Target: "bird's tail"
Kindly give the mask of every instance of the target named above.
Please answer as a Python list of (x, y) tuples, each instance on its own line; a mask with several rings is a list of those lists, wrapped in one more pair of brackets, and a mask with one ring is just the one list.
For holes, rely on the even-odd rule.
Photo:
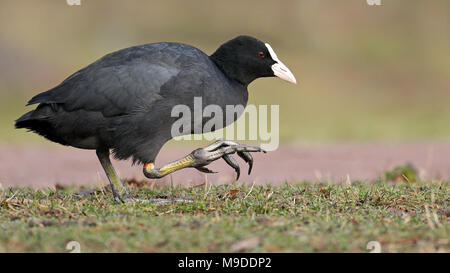
[(35, 121), (36, 120), (32, 117), (35, 110), (32, 110), (23, 115), (18, 119), (15, 122), (15, 127), (16, 129), (25, 128), (32, 130), (33, 126), (34, 128), (33, 124)]
[(23, 115), (15, 121), (15, 129), (25, 128), (38, 134), (52, 141), (60, 143), (65, 145), (64, 141), (56, 136), (57, 135), (53, 133), (55, 129), (52, 123), (52, 119), (53, 113), (51, 106), (47, 104), (40, 104), (36, 109), (28, 112)]

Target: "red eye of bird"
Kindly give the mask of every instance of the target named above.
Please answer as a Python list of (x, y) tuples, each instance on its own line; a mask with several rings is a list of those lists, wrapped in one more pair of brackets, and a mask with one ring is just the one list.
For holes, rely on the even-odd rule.
[(258, 55), (260, 58), (264, 58), (265, 56), (264, 52), (259, 52)]

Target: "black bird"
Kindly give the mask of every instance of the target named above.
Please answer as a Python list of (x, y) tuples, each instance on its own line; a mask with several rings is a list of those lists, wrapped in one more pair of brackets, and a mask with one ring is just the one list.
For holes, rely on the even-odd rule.
[(162, 146), (172, 138), (171, 127), (177, 118), (171, 116), (171, 109), (177, 105), (186, 105), (192, 109), (194, 97), (201, 97), (203, 106), (214, 104), (224, 109), (226, 105), (241, 105), (246, 106), (248, 98), (247, 86), (256, 78), (277, 76), (289, 82), (296, 83), (295, 78), (288, 68), (279, 60), (270, 45), (250, 36), (239, 36), (221, 45), (211, 56), (190, 45), (179, 43), (163, 42), (131, 47), (111, 53), (73, 74), (57, 86), (32, 98), (27, 105), (38, 104), (37, 108), (16, 119), (15, 128), (26, 128), (37, 133), (54, 142), (79, 148), (96, 150), (97, 155), (111, 184), (115, 200), (125, 201), (128, 192), (117, 176), (110, 160), (110, 149), (117, 159), (132, 159), (134, 163), (144, 164), (143, 172), (147, 178), (159, 178), (182, 168), (193, 167), (204, 172), (213, 172), (204, 167), (217, 159), (222, 158), (239, 173), (239, 166), (231, 154), (236, 153), (249, 164), (249, 174), (254, 160), (249, 152), (264, 152), (261, 148), (220, 139), (207, 147), (197, 149), (185, 157), (157, 169), (154, 165), (155, 159)]

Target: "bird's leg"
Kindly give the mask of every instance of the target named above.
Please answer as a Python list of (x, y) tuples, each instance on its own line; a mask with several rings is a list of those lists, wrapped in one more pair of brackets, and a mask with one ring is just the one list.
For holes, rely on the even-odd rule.
[(114, 168), (110, 160), (109, 154), (109, 149), (97, 149), (96, 152), (99, 160), (109, 180), (114, 197), (115, 200), (119, 202), (124, 202), (125, 198), (128, 194), (127, 190), (120, 180), (116, 173)]
[(214, 173), (214, 172), (205, 167), (212, 162), (220, 158), (223, 158), (227, 164), (234, 168), (237, 173), (237, 178), (239, 178), (240, 170), (239, 166), (236, 161), (231, 155), (235, 153), (249, 164), (249, 175), (251, 171), (253, 163), (253, 159), (250, 152), (267, 152), (259, 147), (241, 144), (235, 142), (224, 140), (217, 140), (217, 141), (203, 148), (196, 149), (188, 155), (178, 160), (172, 162), (160, 168), (156, 168), (153, 162), (145, 164), (143, 169), (144, 175), (148, 178), (160, 178), (166, 175), (181, 169), (189, 167), (193, 167), (200, 171), (208, 173)]

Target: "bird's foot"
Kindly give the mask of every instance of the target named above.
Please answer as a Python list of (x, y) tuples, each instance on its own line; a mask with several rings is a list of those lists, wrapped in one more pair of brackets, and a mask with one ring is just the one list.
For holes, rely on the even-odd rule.
[(253, 166), (253, 158), (250, 152), (262, 152), (266, 153), (266, 151), (259, 147), (247, 145), (221, 139), (203, 148), (196, 149), (188, 155), (180, 159), (170, 163), (160, 168), (156, 168), (153, 162), (151, 162), (144, 164), (143, 172), (146, 177), (152, 179), (157, 179), (178, 170), (185, 168), (192, 167), (202, 172), (209, 173), (215, 173), (207, 168), (205, 167), (210, 164), (210, 163), (218, 159), (223, 158), (227, 164), (231, 166), (236, 171), (238, 180), (240, 173), (240, 168), (236, 160), (231, 155), (235, 153), (249, 164), (249, 169), (248, 174), (250, 174)]
[(223, 158), (225, 162), (235, 170), (237, 174), (236, 180), (239, 179), (240, 173), (240, 169), (239, 165), (235, 159), (231, 154), (237, 153), (237, 155), (243, 159), (249, 166), (248, 174), (250, 174), (252, 169), (253, 163), (253, 158), (250, 152), (262, 152), (266, 153), (266, 151), (261, 148), (257, 146), (246, 145), (226, 140), (220, 139), (215, 142), (203, 148), (196, 149), (190, 154), (193, 158), (193, 162), (191, 166), (202, 172), (209, 173), (216, 173), (205, 167), (214, 161), (218, 159)]

